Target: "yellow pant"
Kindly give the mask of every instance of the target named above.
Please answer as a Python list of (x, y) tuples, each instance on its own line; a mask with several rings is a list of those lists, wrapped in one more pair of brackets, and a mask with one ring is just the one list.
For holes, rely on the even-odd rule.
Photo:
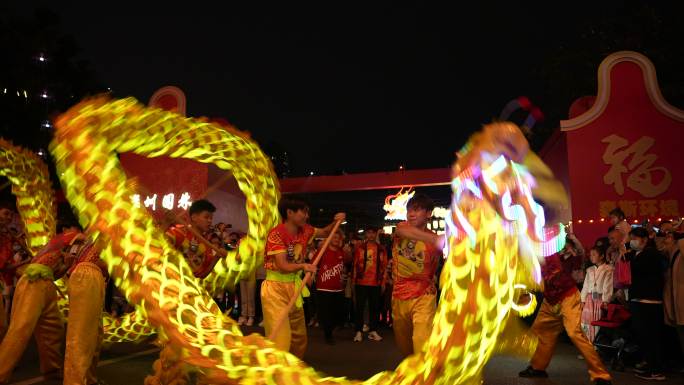
[(558, 336), (564, 328), (573, 343), (584, 357), (588, 367), (591, 380), (601, 379), (610, 380), (610, 376), (594, 348), (581, 329), (581, 308), (580, 295), (578, 291), (575, 294), (565, 298), (558, 305), (550, 305), (547, 301), (543, 302), (531, 330), (538, 338), (538, 345), (530, 363), (533, 368), (539, 370), (546, 370), (551, 360)]
[(91, 263), (80, 263), (74, 270), (68, 281), (68, 290), (70, 306), (67, 328), (65, 361), (64, 366), (64, 385), (88, 385), (96, 382), (96, 368), (103, 334), (102, 315), (105, 287), (104, 278), (98, 266)]
[(40, 361), (40, 369), (43, 374), (58, 374), (61, 369), (62, 358), (61, 353), (61, 344), (64, 331), (61, 317), (57, 307), (57, 289), (53, 282), (42, 278), (31, 283), (25, 275), (19, 281), (15, 291), (10, 323), (5, 337), (0, 345), (0, 383), (8, 382), (13, 370), (26, 348), (30, 335), (34, 334), (38, 349)]
[[(264, 319), (265, 332), (268, 337), (278, 319), (282, 316), (290, 300), (295, 294), (295, 286), (294, 282), (280, 282), (272, 281), (267, 279), (262, 284), (261, 293), (262, 307)], [(307, 335), (304, 312), (302, 307), (294, 306), (288, 315), (289, 322), (286, 321), (276, 336), (273, 341), (279, 350), (288, 351), (300, 358), (303, 358), (307, 345)]]
[(423, 345), (428, 339), (432, 330), (432, 324), (436, 309), (436, 295), (424, 295), (417, 298), (408, 300), (392, 299), (392, 306), (393, 328), (395, 336), (395, 340), (401, 352), (406, 356), (410, 355), (421, 350)]
[(0, 340), (1, 342), (3, 338), (7, 328), (7, 323), (8, 325), (6, 314), (4, 302), (4, 298), (0, 295)]

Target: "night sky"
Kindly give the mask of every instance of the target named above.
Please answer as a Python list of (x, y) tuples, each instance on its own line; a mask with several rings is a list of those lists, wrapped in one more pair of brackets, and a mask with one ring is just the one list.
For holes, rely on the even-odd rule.
[(541, 95), (544, 85), (535, 71), (537, 64), (571, 32), (574, 16), (547, 9), (525, 8), (514, 5), (479, 6), (475, 9), (432, 8), (425, 6), (310, 6), (278, 8), (262, 6), (249, 9), (220, 5), (207, 6), (197, 2), (185, 2), (180, 6), (156, 6), (143, 2), (112, 2), (103, 7), (93, 2), (77, 5), (72, 2), (34, 2), (9, 6), (28, 16), (37, 5), (55, 10), (61, 17), (63, 31), (73, 35), (102, 82), (113, 89), (115, 97), (134, 96), (145, 103), (156, 89), (166, 85), (178, 85), (187, 95), (189, 116), (221, 117), (253, 135), (261, 144), (277, 143), (292, 156), (293, 174), (393, 170), (403, 165), (407, 168), (448, 167), (469, 133), (498, 116), (505, 103), (520, 95)]

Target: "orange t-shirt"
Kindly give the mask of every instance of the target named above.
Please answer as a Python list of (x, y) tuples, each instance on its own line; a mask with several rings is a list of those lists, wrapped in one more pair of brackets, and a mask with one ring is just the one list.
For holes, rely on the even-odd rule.
[(280, 224), (269, 232), (266, 245), (266, 252), (264, 266), (265, 270), (271, 270), (278, 271), (275, 261), (275, 255), (283, 253), (287, 253), (287, 260), (292, 263), (304, 263), (308, 246), (312, 243), (315, 233), (315, 228), (307, 224), (295, 235), (290, 234), (287, 230), (284, 224)]
[(413, 299), (428, 294), (436, 294), (436, 288), (434, 276), (438, 267), (439, 259), (442, 254), (441, 250), (430, 244), (427, 244), (421, 241), (416, 241), (396, 237), (393, 242), (393, 262), (392, 271), (394, 283), (393, 290), (393, 297), (402, 300), (406, 300)]
[(354, 270), (355, 276), (354, 283), (358, 285), (369, 286), (378, 286), (382, 284), (383, 279), (387, 263), (387, 254), (384, 247), (375, 242), (366, 241), (356, 246), (354, 253)]
[(204, 278), (209, 275), (219, 257), (214, 249), (207, 245), (205, 241), (195, 236), (191, 230), (184, 225), (176, 225), (167, 230), (166, 234), (171, 239), (173, 244), (183, 255), (190, 266), (195, 277)]

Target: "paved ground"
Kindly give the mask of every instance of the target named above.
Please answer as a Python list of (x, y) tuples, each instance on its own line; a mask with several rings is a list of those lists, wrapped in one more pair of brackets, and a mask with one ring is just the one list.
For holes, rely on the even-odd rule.
[[(334, 347), (323, 343), (322, 331), (317, 328), (309, 328), (310, 343), (305, 360), (319, 371), (333, 376), (345, 376), (356, 379), (366, 379), (379, 371), (394, 369), (401, 359), (392, 339), (392, 332), (388, 329), (381, 332), (385, 338), (382, 342), (365, 341), (361, 343), (352, 343), (353, 331), (349, 329), (339, 330), (336, 335), (338, 342)], [(543, 380), (533, 380), (517, 378), (517, 373), (527, 365), (524, 359), (511, 357), (494, 357), (486, 367), (484, 383), (488, 385), (569, 385), (590, 384), (584, 362), (577, 358), (577, 353), (573, 346), (567, 343), (560, 343), (555, 357), (548, 371), (551, 378)], [(146, 375), (150, 373), (152, 363), (156, 358), (157, 350), (151, 345), (139, 345), (121, 344), (104, 352), (98, 370), (99, 378), (109, 385), (123, 385), (142, 384)], [(59, 381), (45, 381), (39, 378), (37, 353), (32, 343), (30, 348), (24, 355), (12, 379), (12, 383), (24, 385), (36, 384), (57, 385)], [(630, 372), (615, 373), (614, 384), (619, 385), (643, 384), (647, 382), (634, 377)], [(684, 385), (684, 375), (680, 373), (670, 374), (667, 381), (659, 383), (666, 385)], [(252, 327), (248, 332), (260, 330)]]

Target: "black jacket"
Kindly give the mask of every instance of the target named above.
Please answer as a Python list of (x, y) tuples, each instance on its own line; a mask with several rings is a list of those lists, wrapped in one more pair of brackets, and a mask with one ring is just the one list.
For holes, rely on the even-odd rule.
[(631, 252), (624, 256), (630, 261), (632, 285), (629, 288), (629, 295), (630, 299), (652, 300), (663, 301), (664, 274), (665, 268), (665, 257), (654, 247), (647, 246), (641, 253)]

